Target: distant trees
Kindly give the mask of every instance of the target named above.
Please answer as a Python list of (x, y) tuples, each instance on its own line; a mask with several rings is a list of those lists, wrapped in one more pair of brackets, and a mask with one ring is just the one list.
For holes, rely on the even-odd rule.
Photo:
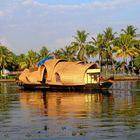
[(76, 61), (77, 59), (76, 60), (76, 55), (77, 49), (74, 48), (76, 47), (71, 46), (67, 46), (58, 50), (55, 50), (54, 53), (53, 52), (55, 58), (60, 59), (64, 59), (70, 61)]
[(19, 69), (30, 68), (34, 68), (39, 60), (39, 56), (38, 53), (34, 52), (36, 51), (30, 50), (29, 50), (27, 54), (21, 54), (16, 58), (18, 59)]
[(115, 43), (116, 47), (115, 45), (116, 55), (117, 57), (121, 57), (125, 60), (123, 61), (127, 63), (128, 56), (129, 57), (138, 56), (139, 52), (139, 50), (134, 46), (138, 44), (138, 40), (134, 39), (132, 36), (125, 34), (121, 34), (120, 37), (118, 37), (115, 41)]
[(13, 53), (6, 47), (0, 44), (0, 70), (2, 75), (3, 70), (6, 69), (11, 68), (12, 70), (13, 66), (12, 64), (16, 61), (13, 61), (15, 57), (14, 53)]
[(17, 56), (17, 62), (18, 60), (17, 64), (18, 62), (18, 69), (20, 70), (24, 70), (22, 69), (28, 68), (28, 64), (26, 62), (26, 54), (21, 54)]
[(52, 58), (53, 56), (51, 52), (44, 46), (39, 50), (39, 53), (35, 52), (36, 51), (30, 50), (26, 53), (28, 54), (19, 54), (21, 55), (17, 56), (17, 60), (19, 62), (17, 62), (19, 67), (17, 67), (21, 70), (25, 68), (32, 68), (36, 67), (38, 62), (40, 62), (38, 61), (47, 57)]
[(104, 62), (105, 63), (107, 67), (108, 70), (108, 65), (112, 64), (111, 65), (113, 70), (115, 69), (113, 55), (114, 51), (113, 47), (114, 47), (115, 34), (117, 33), (113, 33), (112, 29), (113, 28), (109, 27), (101, 34), (99, 33), (96, 38), (92, 37), (92, 43), (94, 48), (96, 48), (94, 54), (98, 54), (99, 56), (99, 64), (102, 70), (102, 66)]
[(134, 59), (134, 64), (136, 67), (136, 68), (140, 69), (140, 55)]
[(39, 58), (40, 60), (46, 58), (46, 57), (51, 58), (53, 58), (53, 54), (44, 46), (39, 50)]
[[(88, 33), (84, 30), (80, 31), (80, 30), (77, 31), (75, 36), (73, 36), (74, 40), (67, 46), (63, 48), (58, 49), (53, 52), (51, 52), (44, 46), (37, 52), (30, 50), (25, 54), (23, 54), (17, 55), (12, 52), (6, 47), (1, 44), (0, 45), (0, 70), (4, 69), (15, 70), (22, 70), (25, 68), (29, 68), (29, 67), (33, 68), (37, 65), (38, 61), (47, 57), (49, 58), (64, 59), (70, 61), (84, 61), (86, 64), (91, 57), (92, 61), (96, 59), (99, 63), (99, 67), (101, 67), (101, 70), (103, 65), (105, 69), (110, 71), (115, 72), (118, 67), (122, 67), (122, 64), (127, 64), (128, 66), (128, 62), (131, 62), (131, 66), (140, 69), (140, 42), (139, 38), (140, 34), (137, 33), (137, 28), (131, 25), (130, 25), (125, 28), (127, 29), (122, 29), (120, 34), (113, 32), (112, 28), (111, 27), (107, 27), (102, 33), (97, 34), (97, 36), (89, 38), (89, 33)], [(123, 68), (123, 71), (125, 71), (125, 68)]]

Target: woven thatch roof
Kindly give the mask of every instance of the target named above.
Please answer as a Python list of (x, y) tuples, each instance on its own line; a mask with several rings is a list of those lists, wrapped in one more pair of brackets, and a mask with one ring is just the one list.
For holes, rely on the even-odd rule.
[(85, 64), (79, 64), (72, 62), (61, 62), (60, 64), (59, 62), (55, 69), (53, 75), (52, 80), (52, 84), (54, 83), (55, 85), (55, 73), (57, 73), (60, 77), (61, 83), (64, 85), (82, 85), (86, 84), (84, 82), (84, 75), (87, 69), (93, 66), (91, 65), (93, 64), (89, 64), (83, 65)]
[(56, 59), (54, 60), (47, 60), (44, 65), (40, 66), (37, 71), (31, 72), (28, 70), (27, 69), (25, 70), (24, 71), (19, 78), (19, 79), (25, 83), (32, 83), (37, 84), (41, 83), (41, 82), (43, 78), (43, 75), (45, 68), (47, 72), (46, 80), (47, 78), (46, 83), (48, 83), (50, 85), (83, 85), (85, 84), (84, 79), (85, 74), (88, 69), (93, 69), (97, 68), (97, 65), (93, 63), (94, 64), (85, 64), (80, 61), (76, 62), (67, 62), (66, 60)]
[(40, 81), (40, 75), (38, 70), (36, 71), (30, 72), (30, 70), (29, 69), (25, 69), (21, 74), (19, 77), (19, 80), (26, 84), (40, 84), (39, 79)]
[(46, 64), (44, 64), (47, 70), (48, 76), (47, 74), (47, 79), (48, 81), (52, 81), (52, 77), (54, 73), (53, 72), (57, 64), (61, 62), (66, 61), (66, 60), (59, 59), (55, 59), (53, 60), (49, 60), (44, 63)]

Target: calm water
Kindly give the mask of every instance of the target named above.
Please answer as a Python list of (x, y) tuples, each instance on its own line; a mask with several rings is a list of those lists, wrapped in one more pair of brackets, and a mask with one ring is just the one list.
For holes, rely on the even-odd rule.
[(14, 83), (0, 83), (0, 140), (42, 140), (46, 139), (51, 140), (61, 140), (65, 139), (72, 140), (70, 139), (83, 140), (101, 140), (99, 139), (108, 140), (136, 140), (140, 139), (140, 81), (129, 81), (125, 82), (115, 82), (109, 91), (105, 93), (93, 92), (94, 93), (58, 92), (24, 91), (19, 89)]

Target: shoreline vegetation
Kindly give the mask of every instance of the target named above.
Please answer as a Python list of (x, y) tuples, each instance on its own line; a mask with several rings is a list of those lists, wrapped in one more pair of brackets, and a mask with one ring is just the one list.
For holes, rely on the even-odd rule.
[[(39, 61), (45, 58), (54, 59), (64, 59), (68, 61), (82, 61), (85, 63), (97, 63), (99, 67), (101, 70), (102, 75), (105, 77), (110, 76), (112, 75), (116, 77), (115, 80), (124, 79), (139, 79), (140, 73), (140, 34), (137, 33), (137, 28), (136, 28), (132, 25), (128, 25), (126, 28), (121, 30), (120, 33), (115, 32), (114, 33), (112, 28), (111, 27), (107, 27), (103, 32), (98, 34), (94, 37), (88, 35), (90, 34), (85, 31), (86, 30), (78, 31), (80, 30), (77, 31), (75, 36), (73, 36), (73, 41), (68, 45), (62, 48), (54, 50), (53, 52), (49, 51), (44, 45), (38, 52), (32, 50), (28, 50), (27, 54), (22, 53), (18, 55), (17, 55), (11, 51), (7, 47), (0, 43), (0, 76), (1, 82), (7, 76), (8, 81), (13, 81), (10, 79), (14, 79), (18, 78), (19, 73), (23, 71), (26, 68), (35, 69), (37, 66)], [(5, 74), (9, 73), (8, 76)]]

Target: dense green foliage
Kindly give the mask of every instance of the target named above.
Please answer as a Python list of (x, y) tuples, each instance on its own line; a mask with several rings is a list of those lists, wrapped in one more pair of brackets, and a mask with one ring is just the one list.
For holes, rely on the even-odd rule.
[(119, 69), (125, 72), (126, 68), (126, 66), (131, 67), (131, 71), (132, 73), (132, 69), (140, 69), (140, 41), (139, 37), (140, 35), (136, 33), (137, 29), (134, 26), (130, 25), (125, 29), (122, 29), (120, 35), (115, 32), (114, 33), (111, 27), (106, 28), (102, 33), (97, 34), (97, 35), (98, 36), (89, 38), (89, 33), (83, 30), (84, 31), (77, 31), (73, 41), (67, 46), (63, 48), (53, 51), (55, 52), (51, 52), (46, 48), (48, 47), (43, 46), (39, 52), (34, 52), (36, 51), (30, 50), (26, 53), (28, 54), (21, 54), (17, 56), (17, 55), (10, 51), (7, 47), (0, 44), (0, 70), (7, 69), (10, 71), (17, 71), (22, 70), (25, 68), (33, 68), (37, 66), (38, 61), (46, 57), (48, 57), (60, 59), (65, 59), (69, 61), (83, 61), (86, 63), (90, 62), (91, 60), (94, 61), (98, 62), (100, 67), (104, 69), (106, 69), (114, 73), (115, 72)]

